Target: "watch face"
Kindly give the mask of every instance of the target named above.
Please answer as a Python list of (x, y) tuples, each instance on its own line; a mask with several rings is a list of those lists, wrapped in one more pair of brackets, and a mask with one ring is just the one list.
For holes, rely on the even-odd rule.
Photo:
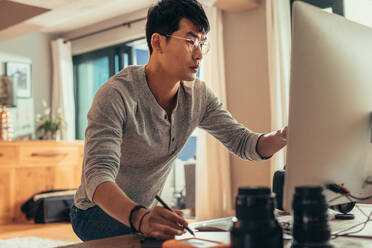
[(217, 245), (219, 245), (220, 244), (215, 242), (202, 240), (198, 239), (192, 238), (190, 239), (180, 241), (182, 242), (192, 246), (200, 248), (204, 248), (215, 247)]

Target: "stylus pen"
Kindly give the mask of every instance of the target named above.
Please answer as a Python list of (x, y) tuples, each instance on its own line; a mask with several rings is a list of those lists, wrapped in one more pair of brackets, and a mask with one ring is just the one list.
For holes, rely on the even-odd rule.
[[(158, 200), (163, 207), (172, 212), (174, 212), (161, 198), (157, 195), (156, 194), (155, 199)], [(190, 228), (186, 227), (185, 228), (188, 232), (194, 236), (196, 235), (194, 233)]]

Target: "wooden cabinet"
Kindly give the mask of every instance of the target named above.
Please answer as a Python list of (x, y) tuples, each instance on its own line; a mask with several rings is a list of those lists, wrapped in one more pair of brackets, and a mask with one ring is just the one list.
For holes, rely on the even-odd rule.
[(0, 142), (0, 224), (15, 222), (23, 222), (27, 220), (20, 209), (21, 205), (34, 194), (41, 191), (56, 189), (75, 189), (80, 185), (83, 151), (83, 141), (68, 142), (60, 141), (20, 141), (18, 142)]
[(12, 219), (14, 215), (14, 210), (15, 210), (12, 204), (14, 201), (14, 187), (10, 187), (14, 181), (14, 170), (10, 169), (0, 169), (0, 223), (3, 222), (7, 223), (12, 221)]

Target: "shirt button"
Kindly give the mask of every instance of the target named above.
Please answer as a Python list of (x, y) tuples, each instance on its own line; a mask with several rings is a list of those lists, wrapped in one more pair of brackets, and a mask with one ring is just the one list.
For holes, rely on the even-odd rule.
[(167, 115), (164, 115), (164, 119), (167, 119)]
[(173, 136), (172, 141), (173, 143), (175, 139), (175, 138)]

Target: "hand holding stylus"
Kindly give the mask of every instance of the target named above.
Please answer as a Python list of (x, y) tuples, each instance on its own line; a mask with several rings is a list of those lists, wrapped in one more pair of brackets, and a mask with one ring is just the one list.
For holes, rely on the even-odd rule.
[(167, 209), (166, 207), (156, 206), (149, 213), (145, 215), (141, 224), (140, 230), (147, 237), (151, 237), (165, 240), (174, 238), (174, 236), (183, 234), (185, 232), (184, 230), (188, 225), (187, 221), (183, 219), (182, 215), (172, 210)]
[[(175, 212), (160, 198), (157, 194), (155, 197), (160, 203), (161, 205), (162, 203), (163, 207), (172, 212)], [(188, 227), (186, 226), (184, 226), (187, 231), (194, 236), (195, 236), (194, 232)]]

